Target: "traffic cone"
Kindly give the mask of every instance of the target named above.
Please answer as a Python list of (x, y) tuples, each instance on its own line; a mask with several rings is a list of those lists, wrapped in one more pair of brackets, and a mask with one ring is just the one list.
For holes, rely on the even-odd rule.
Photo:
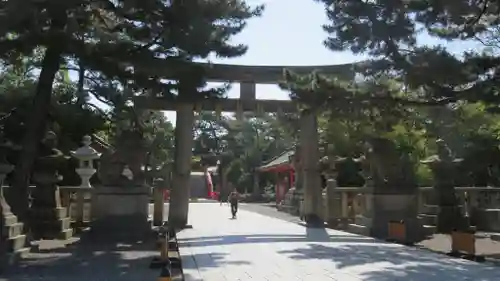
[(167, 266), (163, 266), (159, 278), (158, 277), (157, 281), (172, 281), (172, 274), (170, 268)]

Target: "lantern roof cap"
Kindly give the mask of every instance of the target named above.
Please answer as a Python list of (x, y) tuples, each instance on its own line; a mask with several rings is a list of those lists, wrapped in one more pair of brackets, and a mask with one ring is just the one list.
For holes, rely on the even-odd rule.
[(91, 160), (99, 158), (102, 154), (100, 153), (93, 148), (91, 146), (92, 141), (90, 136), (86, 135), (85, 137), (84, 135), (82, 142), (83, 146), (74, 151), (71, 151), (71, 155), (76, 158), (80, 160)]

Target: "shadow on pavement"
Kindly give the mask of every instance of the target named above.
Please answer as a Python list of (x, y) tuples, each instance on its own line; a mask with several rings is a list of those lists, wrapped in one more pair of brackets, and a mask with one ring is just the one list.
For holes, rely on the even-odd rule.
[[(336, 240), (340, 237), (337, 235), (333, 236), (333, 235), (328, 234), (327, 230), (323, 227), (319, 228), (305, 227), (306, 233), (306, 240), (308, 241), (321, 242), (326, 242), (334, 240)], [(365, 238), (366, 237), (353, 236), (349, 238), (354, 238), (358, 240)]]
[(0, 276), (0, 281), (26, 281), (30, 280), (51, 281), (64, 281), (68, 280), (77, 281), (103, 280), (110, 281), (155, 280), (159, 275), (159, 270), (148, 269), (152, 258), (156, 253), (151, 250), (155, 249), (154, 241), (133, 241), (129, 240), (116, 242), (96, 241), (84, 236), (78, 241), (63, 248), (60, 242), (59, 247), (50, 249), (43, 249), (29, 254), (27, 258), (23, 259), (19, 265), (10, 269), (4, 274)]
[(330, 235), (323, 229), (312, 229), (308, 231), (307, 230), (305, 235), (297, 235), (289, 234), (291, 235), (279, 234), (263, 234), (241, 235), (210, 236), (184, 239), (179, 239), (180, 246), (188, 244), (191, 247), (213, 246), (233, 244), (252, 243), (254, 244), (259, 243), (266, 243), (311, 242), (327, 242), (350, 243), (374, 243), (377, 241), (373, 238), (351, 235)]
[(411, 280), (426, 281), (459, 280), (486, 280), (491, 281), (500, 279), (500, 272), (498, 268), (463, 260), (452, 259), (443, 255), (435, 254), (412, 248), (405, 247), (403, 251), (398, 245), (357, 244), (329, 246), (331, 245), (309, 244), (305, 247), (279, 252), (292, 259), (303, 260), (330, 260), (334, 263), (336, 270), (354, 271), (366, 281), (396, 281)]
[(217, 268), (223, 265), (250, 265), (251, 263), (247, 261), (240, 261), (228, 260), (227, 257), (229, 254), (217, 252), (210, 253), (196, 254), (191, 255), (191, 259), (196, 261), (192, 263), (183, 261), (183, 270), (193, 269), (212, 268)]

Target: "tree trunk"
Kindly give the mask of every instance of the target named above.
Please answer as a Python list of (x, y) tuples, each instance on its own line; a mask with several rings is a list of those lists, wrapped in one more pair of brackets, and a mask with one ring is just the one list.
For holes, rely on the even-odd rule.
[(187, 225), (188, 217), (190, 190), (190, 185), (191, 163), (193, 143), (193, 126), (194, 118), (193, 105), (188, 103), (178, 105), (175, 133), (175, 147), (174, 162), (173, 185), (171, 189), (171, 195), (170, 199), (168, 220), (169, 226), (173, 226), (177, 229), (182, 229)]
[(322, 197), (322, 191), (320, 179), (320, 175), (318, 166), (319, 158), (319, 154), (317, 124), (317, 118), (314, 111), (309, 110), (301, 112), (300, 145), (300, 159), (303, 164), (303, 171), (304, 201), (304, 218), (307, 224), (313, 226), (321, 226), (323, 223), (320, 214), (320, 209)]
[(55, 76), (60, 67), (62, 48), (62, 42), (54, 41), (54, 43), (48, 46), (42, 62), (42, 68), (39, 77), (34, 99), (32, 104), (31, 113), (27, 122), (26, 130), (23, 138), (22, 147), (15, 169), (13, 183), (13, 190), (11, 200), (12, 211), (17, 215), (20, 221), (27, 223), (26, 217), (29, 206), (28, 200), (30, 176), (33, 168), (34, 162), (38, 154), (39, 144), (44, 136), (46, 128), (46, 123), (51, 104), (51, 98)]

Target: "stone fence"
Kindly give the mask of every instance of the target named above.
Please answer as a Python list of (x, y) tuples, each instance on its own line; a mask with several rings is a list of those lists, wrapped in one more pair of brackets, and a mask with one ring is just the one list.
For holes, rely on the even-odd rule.
[[(90, 189), (78, 186), (60, 186), (61, 204), (64, 207), (68, 209), (68, 213), (73, 223), (80, 225), (90, 221), (91, 213), (90, 209), (91, 197), (92, 190)], [(10, 188), (9, 186), (3, 186), (2, 188), (6, 197), (9, 198)], [(29, 193), (32, 194), (32, 191), (37, 187), (33, 186), (29, 186)]]
[[(117, 199), (110, 195), (114, 195), (108, 191), (104, 191), (103, 196), (113, 197), (109, 202), (98, 204), (99, 192), (103, 190), (101, 183), (94, 187), (89, 180), (96, 174), (98, 167), (94, 167), (94, 160), (99, 159), (101, 155), (91, 147), (91, 139), (88, 135), (82, 140), (83, 146), (76, 150), (71, 152), (71, 156), (79, 162), (74, 172), (79, 176), (80, 181), (73, 186), (58, 186), (63, 178), (59, 173), (59, 169), (71, 160), (54, 148), (45, 150), (37, 160), (34, 174), (32, 179), (36, 184), (29, 187), (28, 191), (30, 204), (30, 216), (35, 217), (39, 213), (48, 214), (57, 213), (59, 217), (53, 222), (66, 227), (72, 226), (80, 227), (97, 219), (102, 212), (108, 209), (133, 209), (137, 202)], [(130, 193), (129, 198), (142, 197), (140, 206), (135, 206), (148, 218), (148, 203), (155, 202), (155, 209), (163, 209), (163, 191), (162, 187), (154, 189), (145, 185), (140, 188), (140, 194), (136, 196), (137, 191), (134, 185), (130, 188), (116, 188), (115, 192), (119, 195)], [(12, 146), (5, 143), (0, 143), (0, 165), (2, 165), (0, 183), (1, 196), (2, 202), (8, 203), (12, 189), (8, 186), (2, 186), (2, 180), (13, 170), (14, 166), (9, 164), (4, 157)], [(121, 176), (128, 178), (131, 172), (126, 165)], [(108, 207), (99, 208), (103, 204)], [(38, 218), (33, 221), (43, 221)]]
[[(91, 221), (92, 213), (91, 214), (92, 196), (94, 188), (91, 189), (78, 186), (59, 186), (61, 201), (61, 205), (65, 208), (67, 208), (68, 215), (71, 219), (73, 225), (79, 226), (86, 225)], [(150, 202), (153, 203), (158, 200), (163, 200), (163, 192), (162, 188), (154, 188), (151, 189)], [(3, 186), (2, 188), (6, 197), (9, 198), (9, 194), (10, 186)], [(34, 185), (29, 187), (30, 195), (32, 190), (36, 188)], [(155, 193), (156, 189), (160, 191)]]
[[(330, 180), (328, 183), (328, 188), (323, 192), (322, 211), (320, 215), (325, 222), (330, 222), (335, 221), (335, 224), (352, 224), (356, 222), (356, 217), (362, 215), (370, 206), (371, 202), (366, 194), (371, 194), (371, 189), (363, 187), (335, 187), (335, 182)], [(500, 232), (500, 187), (456, 187), (455, 189), (458, 197), (461, 203), (461, 209), (463, 213), (469, 216), (472, 224), (482, 231)], [(422, 221), (422, 223), (430, 228), (436, 224), (438, 208), (432, 187), (420, 187), (420, 191), (418, 195), (419, 217)], [(297, 215), (301, 214), (302, 191), (292, 188), (288, 193), (277, 209)], [(333, 193), (332, 197), (327, 196), (328, 191)]]

